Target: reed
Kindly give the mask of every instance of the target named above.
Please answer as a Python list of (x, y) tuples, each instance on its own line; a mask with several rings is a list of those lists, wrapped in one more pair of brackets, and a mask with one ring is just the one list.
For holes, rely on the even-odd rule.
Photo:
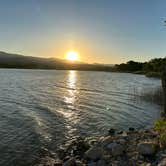
[(135, 88), (134, 88), (133, 92), (135, 100), (136, 99), (144, 100), (145, 101), (155, 103), (159, 105), (163, 105), (163, 94), (162, 87), (156, 87), (158, 88), (148, 90), (144, 89), (143, 89), (139, 91)]

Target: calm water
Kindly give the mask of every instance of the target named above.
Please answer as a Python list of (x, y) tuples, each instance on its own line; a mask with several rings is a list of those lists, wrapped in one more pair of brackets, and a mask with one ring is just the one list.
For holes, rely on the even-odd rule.
[(150, 78), (140, 75), (100, 72), (68, 71), (25, 70), (13, 70), (1, 69), (0, 72), (0, 165), (6, 166), (17, 165), (30, 165), (37, 156), (42, 146), (50, 150), (56, 150), (56, 147), (66, 140), (79, 135), (94, 136), (106, 132), (111, 127), (119, 129), (126, 129), (131, 126), (136, 128), (145, 127), (150, 127), (155, 119), (158, 118), (161, 108), (157, 105), (153, 103), (149, 103), (133, 97), (133, 94), (137, 91), (154, 90), (155, 88), (160, 86), (160, 80)]

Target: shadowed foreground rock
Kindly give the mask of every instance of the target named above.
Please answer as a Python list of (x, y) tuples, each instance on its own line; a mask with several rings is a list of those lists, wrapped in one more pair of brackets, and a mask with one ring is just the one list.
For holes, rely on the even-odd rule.
[(112, 133), (108, 135), (94, 139), (83, 138), (79, 138), (72, 141), (68, 143), (58, 150), (56, 157), (52, 157), (48, 156), (40, 160), (39, 164), (36, 164), (36, 166), (166, 166), (166, 148), (159, 145), (158, 140), (158, 135), (151, 129), (134, 131), (136, 130), (133, 129), (128, 132), (118, 132), (113, 135)]

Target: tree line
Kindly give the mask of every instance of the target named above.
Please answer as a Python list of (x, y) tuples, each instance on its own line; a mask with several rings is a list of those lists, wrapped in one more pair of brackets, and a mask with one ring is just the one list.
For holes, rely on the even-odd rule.
[(156, 58), (154, 59), (153, 59), (147, 62), (143, 62), (129, 61), (127, 63), (117, 64), (113, 67), (113, 71), (122, 72), (128, 72), (140, 74), (146, 74), (148, 76), (160, 76), (161, 74), (162, 66), (166, 65), (166, 58)]

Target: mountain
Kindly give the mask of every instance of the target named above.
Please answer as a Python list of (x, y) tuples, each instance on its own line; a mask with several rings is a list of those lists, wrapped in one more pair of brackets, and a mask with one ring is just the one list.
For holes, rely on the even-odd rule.
[(13, 54), (0, 51), (0, 68), (13, 68), (32, 69), (48, 69), (67, 70), (83, 70), (102, 71), (111, 71), (112, 69), (112, 67), (104, 65), (98, 64), (89, 64), (78, 62), (68, 62), (68, 61), (55, 58), (44, 58), (28, 56), (21, 55), (17, 54)]

